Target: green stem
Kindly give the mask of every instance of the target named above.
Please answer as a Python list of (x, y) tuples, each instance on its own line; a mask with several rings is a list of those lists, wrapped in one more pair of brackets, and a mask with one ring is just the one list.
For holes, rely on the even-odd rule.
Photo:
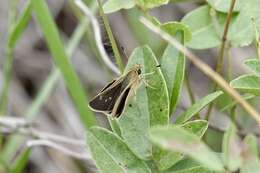
[(4, 65), (4, 70), (3, 74), (4, 78), (3, 86), (1, 90), (0, 97), (0, 115), (6, 114), (8, 105), (8, 96), (10, 85), (11, 78), (12, 74), (13, 56), (13, 48), (9, 43), (10, 34), (12, 33), (12, 30), (16, 22), (16, 8), (17, 0), (12, 0), (10, 4), (9, 11), (8, 30), (8, 40), (6, 46), (6, 59)]
[[(189, 74), (187, 73), (185, 73), (185, 78), (184, 78), (186, 85), (188, 93), (191, 103), (192, 106), (195, 102), (195, 97), (193, 92), (192, 89), (189, 78)], [(194, 116), (198, 119), (200, 119), (200, 114), (198, 113)]]
[[(13, 58), (13, 47), (9, 44), (9, 40), (11, 36), (12, 32), (12, 30), (16, 22), (17, 13), (16, 8), (17, 0), (12, 0), (10, 4), (9, 11), (8, 31), (8, 39), (6, 45), (6, 59), (4, 65), (4, 70), (3, 74), (4, 78), (3, 81), (3, 85), (0, 92), (0, 116), (6, 114), (8, 109), (8, 99), (10, 84), (12, 74)], [(0, 136), (0, 150), (2, 147), (2, 136)]]
[[(25, 114), (27, 119), (32, 122), (39, 114), (40, 109), (45, 102), (48, 98), (50, 96), (51, 92), (55, 86), (55, 85), (59, 80), (61, 76), (61, 72), (56, 68), (52, 70), (52, 71), (40, 90), (36, 97)], [(88, 22), (84, 16), (80, 22), (80, 23), (75, 30), (73, 35), (67, 46), (67, 52), (69, 57), (72, 57), (71, 56), (78, 45), (80, 41), (83, 36), (88, 25)], [(18, 150), (17, 149), (20, 145), (24, 138), (23, 138), (19, 136), (12, 136), (5, 146), (5, 147), (1, 154), (5, 160), (10, 161), (12, 158), (14, 154), (13, 153)]]
[(226, 51), (228, 56), (227, 67), (228, 72), (226, 73), (228, 73), (227, 77), (228, 81), (231, 81), (233, 77), (232, 71), (233, 73), (232, 64), (232, 59), (231, 50), (231, 46), (228, 46)]
[(259, 59), (260, 57), (260, 39), (256, 24), (255, 19), (256, 18), (252, 18), (253, 25), (255, 32), (255, 38), (257, 53)]
[(234, 124), (237, 124), (236, 119), (236, 106), (232, 107), (232, 109), (230, 111), (231, 119)]
[[(232, 0), (231, 3), (230, 8), (228, 13), (227, 18), (225, 25), (223, 34), (222, 36), (222, 40), (218, 55), (219, 55), (217, 60), (217, 64), (215, 70), (217, 73), (221, 74), (222, 70), (222, 68), (224, 57), (226, 43), (227, 37), (228, 32), (230, 24), (232, 17), (233, 10), (236, 2), (236, 0)], [(209, 120), (212, 109), (214, 105), (215, 104), (211, 103), (208, 108), (205, 119), (208, 120)], [(217, 87), (217, 85), (215, 82), (213, 85), (213, 92), (216, 91)]]
[(114, 37), (110, 26), (109, 23), (107, 16), (105, 15), (102, 7), (102, 2), (101, 4), (100, 0), (97, 0), (98, 4), (99, 4), (99, 8), (100, 14), (104, 23), (105, 28), (108, 35), (109, 40), (110, 40), (113, 51), (116, 61), (117, 64), (120, 70), (121, 74), (123, 74), (124, 68), (124, 67), (120, 54), (116, 41)]

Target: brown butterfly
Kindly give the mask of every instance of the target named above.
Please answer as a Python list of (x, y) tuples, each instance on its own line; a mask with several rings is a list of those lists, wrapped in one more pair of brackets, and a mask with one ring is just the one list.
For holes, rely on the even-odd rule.
[(119, 118), (122, 113), (124, 109), (127, 100), (135, 91), (139, 85), (141, 80), (141, 66), (140, 64), (136, 64), (126, 73), (108, 84), (89, 102), (89, 106), (93, 111), (97, 112), (101, 112), (107, 114), (111, 114), (112, 118), (113, 117)]

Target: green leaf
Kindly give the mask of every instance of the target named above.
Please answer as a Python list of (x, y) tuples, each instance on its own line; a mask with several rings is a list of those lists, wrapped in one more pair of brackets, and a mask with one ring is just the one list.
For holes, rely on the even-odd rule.
[(227, 131), (225, 132), (223, 141), (222, 150), (224, 154), (222, 155), (224, 155), (223, 159), (226, 166), (230, 171), (235, 172), (240, 166), (242, 162), (241, 161), (240, 155), (241, 153), (241, 144), (240, 140), (236, 134), (236, 128), (232, 123), (231, 125)]
[[(229, 11), (232, 0), (207, 0), (207, 1), (215, 10), (227, 13)], [(233, 11), (234, 12), (238, 12), (240, 10), (241, 6), (241, 0), (236, 0), (235, 5)]]
[(173, 165), (180, 161), (184, 156), (183, 154), (176, 152), (174, 152), (170, 150), (164, 149), (158, 147), (154, 147), (156, 148), (153, 151), (153, 158), (160, 171), (163, 171), (169, 168)]
[(158, 145), (166, 149), (167, 149), (185, 154), (189, 156), (203, 165), (208, 168), (217, 171), (221, 171), (223, 170), (223, 166), (221, 161), (219, 157), (212, 151), (202, 142), (201, 142), (199, 137), (187, 131), (180, 127), (174, 126), (159, 126), (152, 128), (150, 132), (150, 137), (152, 141), (153, 142)]
[(218, 97), (224, 93), (221, 91), (217, 91), (215, 92), (210, 94), (199, 100), (184, 112), (180, 115), (177, 117), (176, 122), (178, 124), (184, 123), (185, 122), (192, 118), (193, 116), (199, 112), (206, 106), (213, 101)]
[(210, 7), (206, 5), (204, 5), (190, 12), (186, 15), (183, 17), (182, 22), (187, 25), (188, 25), (192, 33), (192, 40), (187, 43), (187, 46), (194, 49), (203, 49), (215, 47), (219, 45), (221, 41), (220, 38), (216, 32), (210, 15)]
[(118, 122), (120, 127), (121, 133), (122, 136), (128, 145), (133, 151), (137, 155), (144, 160), (152, 156), (152, 146), (148, 138), (148, 131), (150, 126), (159, 125), (159, 124), (164, 125), (168, 124), (169, 118), (169, 103), (168, 94), (165, 81), (162, 74), (160, 68), (156, 67), (158, 63), (151, 49), (147, 46), (142, 46), (134, 50), (127, 64), (126, 71), (130, 69), (133, 65), (138, 64), (142, 64), (142, 72), (145, 78), (136, 92), (127, 102), (126, 107)]
[(256, 169), (257, 170), (260, 170), (260, 164), (258, 156), (258, 151), (257, 140), (255, 136), (251, 134), (250, 134), (246, 136), (243, 142), (243, 153), (246, 153), (242, 155), (243, 160), (243, 164), (241, 168), (241, 173), (254, 173)]
[[(179, 161), (183, 158), (183, 154), (175, 152), (169, 151), (171, 150), (159, 149), (155, 149), (155, 151), (153, 151), (154, 160), (155, 160), (160, 170), (165, 170), (169, 168), (173, 165)], [(189, 131), (199, 137), (202, 137), (206, 131), (208, 126), (208, 125), (207, 121), (203, 120), (194, 120), (196, 121), (191, 121), (186, 123), (180, 126)]]
[(126, 0), (128, 1), (122, 0), (109, 0), (105, 2), (103, 6), (104, 11), (106, 14), (111, 13), (118, 11), (122, 9), (129, 9), (134, 7), (135, 5), (135, 1), (133, 0)]
[(29, 0), (26, 4), (22, 12), (22, 14), (18, 21), (14, 25), (11, 29), (10, 35), (9, 35), (7, 43), (10, 48), (14, 48), (16, 43), (27, 26), (29, 21), (30, 21), (32, 8), (31, 7), (31, 1)]
[(170, 0), (135, 0), (137, 5), (143, 8), (144, 9), (149, 9), (157, 7), (163, 5), (167, 4), (169, 1)]
[(231, 81), (230, 84), (232, 87), (246, 93), (250, 93), (259, 96), (260, 94), (260, 77), (255, 75), (243, 75)]
[(158, 62), (153, 52), (149, 47), (149, 46), (146, 45), (135, 49), (132, 54), (128, 61), (127, 68), (126, 66), (126, 71), (136, 64), (141, 64), (142, 66), (142, 72), (143, 78), (142, 85), (145, 86), (148, 98), (149, 111), (150, 115), (150, 126), (168, 124), (169, 120), (169, 116), (168, 118), (169, 112), (169, 97), (168, 95), (166, 83), (160, 68), (157, 67), (159, 63)]
[(241, 8), (240, 12), (238, 16), (234, 21), (234, 22), (230, 27), (228, 35), (229, 40), (231, 40), (231, 44), (234, 46), (246, 46), (250, 44), (255, 38), (255, 33), (252, 21), (252, 18), (254, 18), (256, 23), (256, 27), (260, 30), (260, 12), (259, 14), (260, 5), (259, 0), (252, 0), (248, 1), (242, 1), (241, 4)]
[(257, 75), (260, 75), (260, 59), (247, 59), (249, 60), (245, 60), (244, 63), (247, 67)]
[(208, 127), (208, 122), (205, 120), (193, 120), (195, 121), (190, 121), (182, 125), (183, 128), (188, 131), (191, 132), (191, 133), (196, 135), (201, 138), (205, 133)]
[(9, 27), (8, 25), (9, 30), (7, 42), (5, 55), (6, 57), (3, 67), (3, 79), (0, 92), (0, 114), (7, 114), (8, 102), (9, 91), (11, 79), (12, 79), (12, 75), (14, 56), (14, 49), (17, 42), (26, 28), (30, 19), (31, 15), (31, 3), (32, 2), (28, 1), (25, 6), (22, 10), (22, 13), (18, 20), (16, 21), (14, 16), (16, 16), (12, 14), (15, 14), (17, 9), (16, 10), (17, 3), (16, 1), (12, 1), (10, 7), (9, 12), (10, 10), (10, 14)]
[(184, 41), (181, 42), (187, 42), (191, 40), (192, 38), (192, 34), (188, 26), (182, 23), (178, 22), (168, 22), (160, 25), (161, 29), (162, 29), (168, 33), (173, 36), (176, 36), (181, 30), (183, 35), (184, 33), (184, 39), (180, 39)]
[(102, 173), (111, 173), (111, 171), (117, 173), (125, 173), (140, 172), (149, 173), (151, 172), (147, 166), (143, 161), (136, 157), (123, 141), (117, 136), (111, 132), (105, 129), (97, 127), (92, 127), (94, 128), (90, 128), (87, 132), (87, 142), (88, 146), (90, 149), (92, 156), (95, 161), (98, 168)]
[(148, 137), (148, 131), (150, 127), (149, 111), (148, 102), (148, 98), (144, 85), (141, 85), (137, 90), (135, 95), (130, 98), (127, 102), (125, 109), (118, 121), (118, 122), (120, 129), (122, 138), (124, 139), (126, 143), (129, 147), (139, 158), (146, 159), (150, 158), (152, 155), (152, 145), (149, 140)]
[[(166, 81), (169, 95), (170, 103), (170, 113), (174, 112), (177, 103), (180, 96), (181, 91), (185, 72), (185, 56), (180, 52), (173, 46), (172, 45), (168, 45), (164, 52), (160, 62), (161, 66), (161, 69)], [(171, 22), (161, 25), (161, 28), (173, 36), (179, 41), (183, 44), (184, 44), (184, 40), (188, 42), (191, 38), (191, 33), (187, 27), (186, 25), (176, 22)]]
[[(188, 47), (196, 49), (203, 49), (215, 47), (219, 45), (221, 41), (220, 39), (222, 35), (227, 14), (223, 13), (211, 11), (210, 7), (206, 5), (198, 8), (192, 11), (185, 16), (182, 21), (189, 26), (192, 32), (193, 38), (190, 42), (186, 43)], [(252, 18), (255, 18), (256, 27), (259, 31), (260, 27), (260, 16), (258, 10), (260, 8), (260, 4), (258, 0), (252, 0), (250, 1), (241, 1), (240, 5), (241, 9), (239, 13), (233, 13), (231, 21), (227, 38), (231, 43), (231, 45), (236, 47), (241, 46), (246, 46), (252, 43), (254, 39), (255, 33), (253, 25)], [(218, 1), (214, 1), (215, 3)]]
[(260, 164), (259, 160), (255, 161), (250, 161), (248, 162), (241, 168), (240, 173), (256, 173), (256, 170), (260, 170)]
[(246, 149), (250, 154), (255, 156), (257, 159), (258, 155), (258, 149), (257, 138), (252, 134), (248, 134), (243, 141), (244, 145), (245, 143)]
[(164, 173), (213, 173), (213, 171), (211, 171), (204, 167), (200, 164), (189, 158), (184, 158), (169, 169), (163, 172)]
[[(161, 69), (167, 84), (168, 91), (169, 95), (170, 105), (170, 113), (174, 112), (175, 109), (179, 99), (183, 83), (185, 68), (185, 59), (184, 55), (177, 50), (174, 46), (170, 45), (168, 45), (164, 52), (164, 53), (161, 59)], [(182, 40), (183, 36), (181, 33), (176, 36), (178, 40)]]
[(56, 26), (47, 5), (44, 0), (38, 0), (36, 1), (31, 1), (33, 9), (36, 15), (36, 19), (42, 30), (47, 44), (52, 55), (54, 61), (57, 66), (60, 70), (63, 75), (64, 80), (67, 87), (73, 99), (76, 108), (80, 115), (80, 117), (85, 126), (86, 127), (90, 127), (96, 124), (96, 120), (94, 116), (88, 107), (88, 100), (83, 88), (69, 60), (63, 44), (61, 40)]
[(21, 152), (21, 153), (15, 161), (14, 162), (13, 161), (10, 169), (10, 173), (21, 173), (27, 163), (31, 153), (31, 150), (29, 149), (25, 149), (25, 150)]
[[(229, 101), (228, 99), (226, 103), (224, 99), (222, 99), (222, 102), (225, 102), (220, 105), (219, 103), (219, 109), (221, 112), (229, 110), (235, 106), (237, 105), (237, 101), (230, 98), (231, 97), (225, 97), (229, 99)], [(255, 98), (255, 96), (251, 94), (246, 94), (241, 97), (245, 100), (249, 100), (253, 98)], [(224, 94), (222, 95), (224, 95), (228, 96), (227, 95), (226, 93)], [(221, 95), (220, 97), (222, 97)], [(220, 100), (219, 102), (221, 102)]]
[(243, 141), (244, 144), (246, 145), (248, 152), (256, 157), (258, 157), (258, 151), (257, 138), (252, 134), (248, 134)]

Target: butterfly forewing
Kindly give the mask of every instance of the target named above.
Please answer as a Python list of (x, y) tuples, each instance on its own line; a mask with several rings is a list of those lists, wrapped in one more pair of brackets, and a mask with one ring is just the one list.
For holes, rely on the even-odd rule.
[(122, 92), (125, 88), (126, 87), (125, 83), (126, 79), (121, 79), (115, 80), (111, 82), (101, 90), (101, 92), (89, 102), (89, 106), (93, 109), (97, 111), (104, 112), (108, 112), (108, 113), (112, 112), (114, 106), (116, 102), (116, 101)]
[(96, 112), (111, 113), (112, 117), (119, 117), (122, 113), (124, 110), (125, 105), (129, 96), (137, 87), (139, 83), (140, 79), (139, 75), (141, 74), (141, 66), (137, 64), (130, 70), (125, 74), (119, 78), (111, 82), (102, 89), (99, 94), (92, 99), (89, 103), (89, 107)]

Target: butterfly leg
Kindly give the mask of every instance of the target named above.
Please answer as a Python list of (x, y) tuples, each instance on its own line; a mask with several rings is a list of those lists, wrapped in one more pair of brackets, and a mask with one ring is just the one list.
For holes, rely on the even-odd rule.
[(156, 88), (150, 85), (147, 81), (147, 80), (144, 79), (142, 80), (146, 87), (148, 87), (152, 89), (156, 89)]

